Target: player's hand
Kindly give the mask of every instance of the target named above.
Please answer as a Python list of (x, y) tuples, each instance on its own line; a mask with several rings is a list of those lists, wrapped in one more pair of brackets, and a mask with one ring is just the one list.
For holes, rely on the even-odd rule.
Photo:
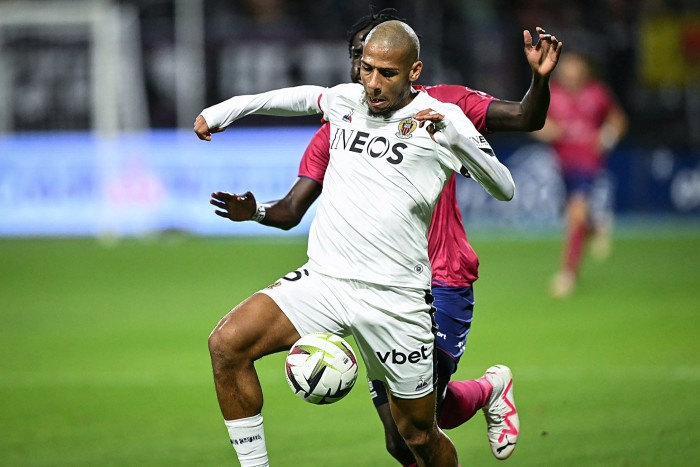
[(200, 114), (196, 119), (194, 123), (194, 131), (197, 135), (200, 140), (211, 141), (211, 135), (214, 133), (221, 132), (225, 130), (225, 128), (218, 128), (210, 129), (204, 117)]
[(435, 140), (434, 135), (437, 132), (444, 129), (446, 123), (444, 115), (432, 109), (426, 109), (419, 112), (413, 116), (413, 119), (419, 122), (419, 127), (421, 128), (428, 122), (427, 130), (433, 140)]
[(238, 222), (251, 220), (256, 210), (257, 206), (256, 200), (252, 192), (249, 191), (242, 195), (233, 194), (226, 192), (216, 192), (211, 194), (210, 204), (218, 208), (215, 212), (218, 216)]
[(524, 46), (524, 51), (529, 64), (532, 68), (533, 72), (541, 77), (548, 77), (552, 72), (556, 66), (563, 47), (563, 42), (561, 42), (554, 36), (546, 33), (544, 29), (538, 26), (536, 29), (539, 39), (536, 45), (533, 45), (533, 38), (528, 30), (523, 30)]

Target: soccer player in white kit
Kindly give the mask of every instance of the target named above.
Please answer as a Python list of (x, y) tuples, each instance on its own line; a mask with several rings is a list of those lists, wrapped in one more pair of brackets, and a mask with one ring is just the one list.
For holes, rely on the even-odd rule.
[(322, 112), (331, 125), (331, 154), (322, 198), (309, 235), (308, 263), (240, 304), (222, 319), (210, 336), (209, 344), (218, 400), (241, 465), (268, 465), (262, 422), (262, 391), (252, 362), (265, 355), (287, 349), (302, 335), (321, 330), (355, 338), (370, 378), (384, 381), (390, 392), (390, 406), (398, 428), (420, 465), (458, 465), (453, 443), (436, 427), (433, 379), (433, 335), (429, 300), (431, 273), (427, 253), (427, 235), (434, 206), (450, 174), (463, 168), (495, 198), (509, 201), (515, 192), (509, 170), (499, 162), (484, 139), (457, 106), (440, 102), (410, 87), (422, 70), (417, 36), (406, 24), (393, 20), (376, 27), (367, 38), (361, 69), (363, 85), (347, 84), (328, 89), (312, 86), (301, 86), (250, 96), (239, 96), (204, 110), (195, 123), (195, 130), (201, 139), (211, 139), (211, 133), (248, 114), (299, 115)]

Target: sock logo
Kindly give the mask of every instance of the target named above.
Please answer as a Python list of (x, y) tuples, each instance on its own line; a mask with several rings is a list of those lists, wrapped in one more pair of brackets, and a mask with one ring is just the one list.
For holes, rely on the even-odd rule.
[(231, 439), (231, 444), (235, 446), (239, 445), (254, 442), (252, 441), (262, 440), (262, 437), (259, 435), (255, 435), (251, 436), (243, 437), (241, 438)]

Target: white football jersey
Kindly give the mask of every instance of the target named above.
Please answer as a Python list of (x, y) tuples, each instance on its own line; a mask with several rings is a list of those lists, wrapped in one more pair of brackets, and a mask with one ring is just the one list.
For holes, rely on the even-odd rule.
[(406, 106), (388, 117), (370, 115), (364, 100), (364, 90), (360, 84), (344, 84), (326, 90), (319, 101), (325, 119), (330, 122), (330, 160), (325, 176), (323, 192), (310, 232), (308, 250), (309, 266), (320, 273), (335, 277), (360, 280), (383, 285), (429, 288), (431, 283), (431, 269), (428, 258), (427, 237), (433, 209), (451, 172), (460, 170), (463, 164), (458, 158), (433, 140), (426, 130), (427, 124), (422, 128), (411, 117), (420, 111), (431, 108), (447, 116), (461, 133), (487, 152), (492, 151), (487, 143), (457, 106), (440, 102), (421, 92)]

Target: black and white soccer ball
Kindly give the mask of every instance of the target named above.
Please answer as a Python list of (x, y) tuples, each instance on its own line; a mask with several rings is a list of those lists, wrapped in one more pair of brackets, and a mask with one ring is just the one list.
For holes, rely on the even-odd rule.
[(355, 384), (358, 374), (358, 368), (356, 356), (352, 348), (342, 337), (329, 333), (312, 333), (302, 337), (292, 346), (286, 358), (286, 379), (293, 392), (300, 398), (308, 402), (319, 405), (334, 403), (347, 395)]

